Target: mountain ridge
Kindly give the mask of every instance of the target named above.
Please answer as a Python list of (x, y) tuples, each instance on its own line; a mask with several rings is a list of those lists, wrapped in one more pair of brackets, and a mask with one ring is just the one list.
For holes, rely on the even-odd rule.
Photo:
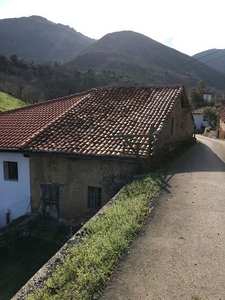
[(74, 57), (95, 40), (87, 37), (83, 35), (67, 25), (57, 24), (39, 16), (34, 15), (30, 17), (12, 18), (4, 19), (0, 20), (0, 38), (1, 42), (0, 47), (0, 53), (9, 56), (15, 54), (19, 57), (26, 60), (42, 63), (52, 61), (62, 61)]
[[(91, 70), (98, 73), (109, 71), (112, 77), (113, 72), (126, 79), (133, 84), (143, 84), (147, 85), (156, 84), (182, 84), (187, 88), (196, 86), (198, 81), (203, 79), (211, 90), (215, 89), (219, 90), (223, 89), (225, 75), (222, 73), (196, 59), (170, 47), (162, 44), (142, 34), (129, 30), (119, 31), (107, 34), (98, 40), (91, 39), (83, 35), (67, 25), (57, 24), (39, 16), (25, 17), (0, 20), (0, 38), (2, 42), (0, 45), (0, 53), (9, 56), (14, 54), (20, 58), (25, 60), (44, 63), (48, 62), (53, 63), (58, 62), (64, 65), (68, 68), (72, 67), (80, 71), (88, 72)], [(2, 57), (4, 62), (8, 61)], [(89, 75), (91, 81), (91, 71)]]
[(158, 83), (167, 84), (177, 84), (182, 83), (187, 87), (195, 85), (200, 79), (204, 79), (210, 87), (219, 88), (223, 83), (224, 77), (221, 73), (191, 57), (172, 48), (164, 45), (142, 34), (131, 31), (120, 31), (105, 35), (101, 39), (90, 45), (85, 49), (75, 58), (67, 63), (83, 70), (90, 68), (99, 69), (110, 69), (122, 73), (126, 73), (128, 76), (135, 77), (144, 84)]
[(192, 56), (194, 58), (211, 67), (223, 73), (225, 73), (225, 49), (221, 49), (213, 48), (198, 53)]

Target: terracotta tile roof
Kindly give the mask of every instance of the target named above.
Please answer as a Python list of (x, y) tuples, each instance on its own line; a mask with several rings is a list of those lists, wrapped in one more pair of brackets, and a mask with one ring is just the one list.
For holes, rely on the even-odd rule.
[(202, 108), (197, 108), (191, 112), (194, 114), (203, 114), (204, 107), (200, 107)]
[(163, 124), (170, 113), (176, 100), (181, 94), (185, 94), (183, 86), (162, 86), (158, 87), (111, 87), (99, 88), (90, 90), (85, 93), (77, 94), (45, 102), (16, 110), (0, 113), (0, 148), (20, 148), (24, 151), (54, 153), (76, 155), (112, 156), (117, 157), (133, 155), (134, 153), (129, 147), (124, 151), (124, 139), (127, 138), (133, 144), (140, 143), (140, 155), (146, 155), (148, 150), (148, 137), (151, 124), (154, 124), (155, 130), (162, 128)]
[(25, 143), (31, 140), (31, 138), (37, 135), (58, 118), (68, 110), (86, 95), (85, 93), (74, 96), (70, 96), (56, 99), (25, 107), (0, 113), (0, 148), (19, 148)]

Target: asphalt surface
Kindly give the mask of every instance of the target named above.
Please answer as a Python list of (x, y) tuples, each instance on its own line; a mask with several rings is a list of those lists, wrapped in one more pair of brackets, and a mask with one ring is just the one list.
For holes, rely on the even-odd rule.
[(155, 202), (154, 207), (142, 231), (132, 244), (127, 255), (122, 259), (99, 300), (143, 300), (147, 299), (158, 300), (225, 300), (225, 162), (225, 141), (198, 136), (198, 143), (175, 163), (169, 170), (161, 192)]

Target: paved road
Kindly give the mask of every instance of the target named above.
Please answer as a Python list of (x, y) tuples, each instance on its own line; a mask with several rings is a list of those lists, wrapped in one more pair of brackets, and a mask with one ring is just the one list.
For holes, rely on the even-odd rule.
[(177, 161), (169, 171), (162, 191), (156, 202), (153, 210), (143, 231), (133, 243), (128, 254), (120, 263), (112, 279), (106, 288), (100, 300), (190, 300), (225, 300), (225, 163), (225, 141), (218, 140), (197, 136), (199, 142), (187, 153)]

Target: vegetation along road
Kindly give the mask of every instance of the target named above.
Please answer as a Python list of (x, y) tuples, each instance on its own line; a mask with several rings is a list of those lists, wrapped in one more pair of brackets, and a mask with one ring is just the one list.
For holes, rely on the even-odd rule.
[(155, 202), (155, 206), (142, 232), (133, 243), (128, 254), (118, 266), (113, 277), (99, 299), (104, 300), (112, 299), (159, 300), (225, 300), (225, 171), (225, 141), (218, 140), (197, 136), (198, 143), (173, 165), (169, 170), (159, 197)]

